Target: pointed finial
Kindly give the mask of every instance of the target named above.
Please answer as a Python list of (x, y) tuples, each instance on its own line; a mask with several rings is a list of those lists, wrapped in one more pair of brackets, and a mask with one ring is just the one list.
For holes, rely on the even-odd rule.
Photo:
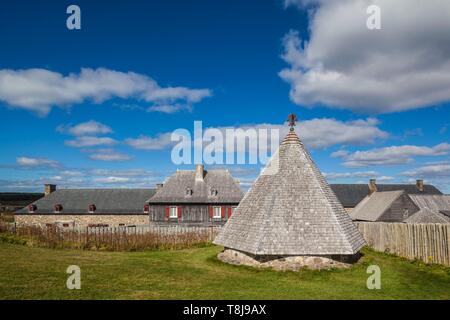
[(296, 126), (296, 121), (298, 120), (296, 115), (292, 113), (292, 114), (289, 115), (287, 121), (290, 123), (288, 124), (290, 127), (290, 131), (294, 131), (294, 126)]

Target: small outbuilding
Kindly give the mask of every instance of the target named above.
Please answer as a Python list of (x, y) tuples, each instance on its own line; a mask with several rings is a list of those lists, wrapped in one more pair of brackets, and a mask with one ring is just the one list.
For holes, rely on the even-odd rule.
[(353, 220), (369, 222), (395, 222), (418, 223), (450, 223), (450, 218), (444, 212), (450, 209), (450, 197), (445, 195), (425, 195), (409, 194), (403, 191), (396, 191), (376, 192), (364, 198), (355, 208), (350, 214)]
[(248, 259), (264, 263), (273, 260), (291, 260), (298, 265), (308, 265), (312, 263), (320, 269), (320, 264), (328, 265), (334, 261), (351, 261), (366, 242), (317, 167), (294, 130), (296, 115), (289, 115), (291, 129), (267, 166), (262, 172), (214, 241), (215, 244), (224, 246), (226, 250), (218, 258), (231, 263), (239, 263), (238, 259), (242, 256), (241, 263), (245, 264)]

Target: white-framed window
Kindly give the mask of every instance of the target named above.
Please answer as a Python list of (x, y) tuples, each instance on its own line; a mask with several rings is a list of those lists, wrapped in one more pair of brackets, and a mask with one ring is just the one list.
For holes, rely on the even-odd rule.
[(220, 206), (217, 206), (213, 207), (213, 218), (221, 218), (221, 208)]
[(170, 208), (170, 212), (169, 217), (172, 218), (178, 218), (178, 207), (176, 206), (171, 206)]

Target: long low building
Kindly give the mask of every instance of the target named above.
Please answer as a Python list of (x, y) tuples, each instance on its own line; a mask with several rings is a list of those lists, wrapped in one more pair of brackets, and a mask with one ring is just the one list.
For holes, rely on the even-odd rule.
[(42, 198), (36, 201), (24, 208), (16, 212), (15, 217), (16, 223), (23, 224), (29, 224), (45, 226), (51, 224), (57, 224), (64, 227), (81, 226), (110, 226), (145, 225), (149, 225), (149, 216), (148, 207), (145, 202), (155, 194), (155, 189), (66, 189), (56, 190), (56, 186), (52, 185), (46, 185), (46, 195)]

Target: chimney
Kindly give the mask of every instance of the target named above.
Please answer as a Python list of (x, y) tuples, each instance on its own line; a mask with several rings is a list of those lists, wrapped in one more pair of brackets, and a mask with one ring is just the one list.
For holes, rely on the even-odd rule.
[(198, 164), (196, 165), (195, 174), (195, 181), (198, 182), (203, 182), (204, 174), (204, 166), (200, 164)]
[(56, 185), (54, 184), (45, 184), (44, 187), (44, 192), (45, 196), (47, 196), (54, 192), (55, 190), (56, 192)]
[(156, 186), (156, 190), (160, 190), (163, 186), (163, 183), (157, 183)]
[(369, 185), (369, 195), (370, 195), (377, 191), (376, 179), (370, 179), (369, 183), (368, 187)]
[(422, 179), (418, 179), (417, 181), (416, 179), (416, 185), (420, 192), (423, 192), (424, 190), (424, 181)]

